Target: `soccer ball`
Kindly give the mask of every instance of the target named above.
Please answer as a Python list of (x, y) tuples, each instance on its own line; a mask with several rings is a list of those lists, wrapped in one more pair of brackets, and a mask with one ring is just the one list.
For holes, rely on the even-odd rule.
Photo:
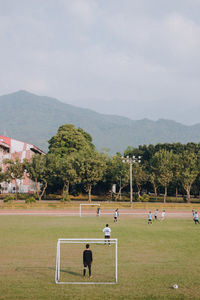
[(176, 284), (174, 284), (173, 287), (174, 289), (178, 289), (178, 285)]

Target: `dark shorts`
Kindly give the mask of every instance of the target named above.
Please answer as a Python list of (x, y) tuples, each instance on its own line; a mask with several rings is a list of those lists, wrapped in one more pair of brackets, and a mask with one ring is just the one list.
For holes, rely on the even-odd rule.
[(152, 222), (152, 219), (148, 219), (149, 222)]
[(91, 262), (84, 262), (84, 267), (86, 268), (87, 267), (91, 267)]
[(157, 216), (154, 216), (155, 219), (157, 219)]
[(105, 239), (110, 239), (110, 236), (105, 236)]
[(117, 219), (117, 217), (114, 217), (114, 219)]

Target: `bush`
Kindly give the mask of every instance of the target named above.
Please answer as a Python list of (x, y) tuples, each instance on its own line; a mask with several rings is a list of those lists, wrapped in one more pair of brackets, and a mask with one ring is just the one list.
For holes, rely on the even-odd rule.
[(143, 202), (149, 202), (150, 198), (147, 194), (145, 194), (141, 196), (138, 198), (138, 201)]
[(15, 196), (13, 195), (7, 195), (3, 200), (3, 202), (7, 203), (8, 202), (12, 202), (15, 198)]
[(33, 197), (28, 197), (27, 199), (26, 197), (25, 203), (29, 204), (32, 203), (36, 203), (36, 199)]
[(69, 195), (68, 192), (63, 192), (63, 193), (62, 197), (60, 201), (65, 203), (66, 202), (70, 202), (71, 200)]

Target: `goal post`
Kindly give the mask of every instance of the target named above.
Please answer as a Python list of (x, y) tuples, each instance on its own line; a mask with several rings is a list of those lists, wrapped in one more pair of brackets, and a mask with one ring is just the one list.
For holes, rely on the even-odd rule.
[(82, 207), (85, 206), (96, 206), (100, 208), (100, 204), (98, 203), (97, 203), (83, 204), (85, 203), (82, 204), (81, 202), (80, 207), (80, 217), (82, 217)]
[[(111, 247), (110, 248), (107, 243), (105, 246), (105, 239), (98, 239), (100, 238), (95, 239), (89, 238), (81, 239), (71, 238), (73, 239), (65, 238), (60, 238), (57, 242), (56, 264), (55, 279), (55, 284), (116, 284), (118, 281), (118, 239), (110, 239), (109, 242)], [(83, 278), (82, 273), (83, 265), (82, 260), (83, 244), (90, 244), (93, 254), (94, 264), (100, 264), (96, 267), (96, 274), (95, 270), (93, 276), (95, 281), (88, 280), (88, 281)], [(78, 259), (76, 257), (75, 261), (79, 260), (78, 265), (79, 263), (78, 270), (79, 274), (77, 273), (75, 268), (73, 266), (73, 270), (67, 268), (67, 261), (65, 266), (65, 264), (61, 262), (62, 257), (62, 253), (61, 248), (63, 244), (67, 244), (66, 247), (68, 247), (69, 255), (65, 256), (65, 260), (71, 261), (71, 256), (76, 252), (72, 250), (72, 245), (80, 244), (82, 247), (80, 251)], [(100, 248), (100, 254), (102, 251), (108, 252), (113, 246), (113, 256), (111, 259), (110, 265), (113, 267), (112, 272), (112, 281), (110, 276), (107, 281), (104, 280), (108, 272), (106, 271), (105, 267), (109, 268), (107, 258), (101, 257), (103, 261), (99, 261), (98, 256), (94, 249), (94, 246), (100, 246), (98, 245), (104, 246)], [(61, 273), (65, 275), (74, 276), (75, 279), (79, 277), (80, 279), (79, 281), (67, 280), (62, 280)], [(102, 270), (99, 270), (98, 271), (98, 266), (101, 266)], [(102, 272), (101, 276), (97, 274)], [(106, 264), (102, 266), (104, 261)], [(92, 264), (92, 269), (94, 269), (93, 266)]]

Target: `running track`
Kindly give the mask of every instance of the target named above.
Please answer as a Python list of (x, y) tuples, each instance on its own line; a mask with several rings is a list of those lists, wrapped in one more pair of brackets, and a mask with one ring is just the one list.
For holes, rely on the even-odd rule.
[[(11, 209), (0, 209), (0, 215), (27, 215), (34, 216), (32, 215), (39, 216), (79, 216), (79, 211), (78, 209), (74, 210), (43, 210), (44, 209), (38, 210), (27, 210), (29, 209), (23, 210), (19, 209), (15, 210)], [(133, 209), (120, 209), (119, 214), (120, 216), (124, 216), (146, 218), (148, 213), (148, 210)], [(191, 211), (187, 211), (167, 210), (166, 211), (165, 217), (168, 218), (168, 217), (173, 218), (181, 217), (186, 218), (192, 218), (192, 214)], [(113, 217), (114, 210), (106, 209), (102, 210), (101, 211), (101, 216), (107, 216), (112, 215)], [(83, 216), (95, 216), (96, 212), (89, 210), (85, 211), (84, 210)], [(161, 215), (161, 209), (159, 212), (159, 218)]]

